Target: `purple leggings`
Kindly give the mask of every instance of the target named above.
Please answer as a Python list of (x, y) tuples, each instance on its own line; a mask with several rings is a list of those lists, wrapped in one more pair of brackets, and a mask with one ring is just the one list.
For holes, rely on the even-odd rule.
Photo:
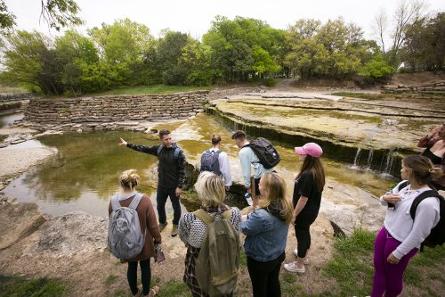
[(379, 232), (375, 240), (374, 259), (374, 272), (373, 285), (371, 297), (396, 297), (402, 292), (403, 286), (403, 274), (407, 266), (409, 261), (417, 252), (416, 248), (412, 250), (401, 259), (398, 264), (391, 264), (387, 262), (388, 256), (402, 243), (391, 237), (387, 230), (383, 227)]

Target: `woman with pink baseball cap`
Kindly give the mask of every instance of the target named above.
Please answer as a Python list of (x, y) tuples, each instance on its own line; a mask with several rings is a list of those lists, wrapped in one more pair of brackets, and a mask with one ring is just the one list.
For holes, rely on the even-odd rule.
[(303, 162), (300, 171), (295, 180), (293, 199), (294, 210), (293, 213), (293, 220), (297, 242), (297, 248), (293, 251), (298, 260), (284, 265), (285, 270), (295, 273), (305, 273), (305, 267), (308, 263), (306, 256), (311, 244), (310, 227), (317, 217), (319, 212), (322, 193), (325, 183), (325, 175), (323, 166), (320, 159), (323, 153), (322, 147), (315, 143), (307, 143), (301, 147), (295, 147), (295, 152)]

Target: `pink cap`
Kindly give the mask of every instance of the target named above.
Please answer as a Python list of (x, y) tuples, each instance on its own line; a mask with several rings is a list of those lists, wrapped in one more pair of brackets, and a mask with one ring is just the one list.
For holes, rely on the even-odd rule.
[(318, 158), (319, 157), (323, 154), (323, 150), (322, 149), (318, 144), (314, 143), (307, 143), (301, 147), (295, 147), (295, 153), (299, 155), (307, 155)]

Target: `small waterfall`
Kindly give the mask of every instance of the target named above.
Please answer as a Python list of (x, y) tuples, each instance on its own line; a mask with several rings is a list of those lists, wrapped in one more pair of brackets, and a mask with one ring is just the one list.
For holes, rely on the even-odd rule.
[(353, 167), (356, 168), (358, 167), (358, 162), (361, 151), (361, 148), (358, 148), (354, 159)]
[(385, 168), (384, 173), (389, 174), (391, 173), (391, 171), (394, 159), (393, 154), (393, 149), (391, 149), (387, 155), (386, 163), (386, 167)]
[(395, 160), (394, 155), (394, 149), (390, 149), (386, 155), (386, 159), (385, 157), (382, 158), (382, 162), (380, 167), (381, 175), (384, 177), (390, 177), (394, 161)]
[(371, 169), (373, 157), (374, 152), (373, 149), (370, 149), (368, 155), (367, 164), (367, 168), (370, 169)]

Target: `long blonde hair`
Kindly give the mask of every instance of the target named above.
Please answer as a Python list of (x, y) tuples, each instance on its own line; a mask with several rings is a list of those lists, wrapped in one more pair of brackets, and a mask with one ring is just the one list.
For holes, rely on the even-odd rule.
[(199, 176), (197, 181), (194, 186), (195, 189), (201, 202), (202, 206), (207, 207), (216, 207), (220, 205), (224, 202), (225, 196), (225, 188), (223, 179), (219, 176), (211, 172), (203, 171)]
[(288, 225), (292, 219), (293, 208), (291, 202), (287, 199), (286, 194), (286, 182), (281, 176), (276, 173), (271, 172), (269, 173), (265, 173), (261, 178), (263, 185), (266, 190), (259, 202), (259, 207), (268, 209), (272, 205), (278, 208), (280, 216)]

